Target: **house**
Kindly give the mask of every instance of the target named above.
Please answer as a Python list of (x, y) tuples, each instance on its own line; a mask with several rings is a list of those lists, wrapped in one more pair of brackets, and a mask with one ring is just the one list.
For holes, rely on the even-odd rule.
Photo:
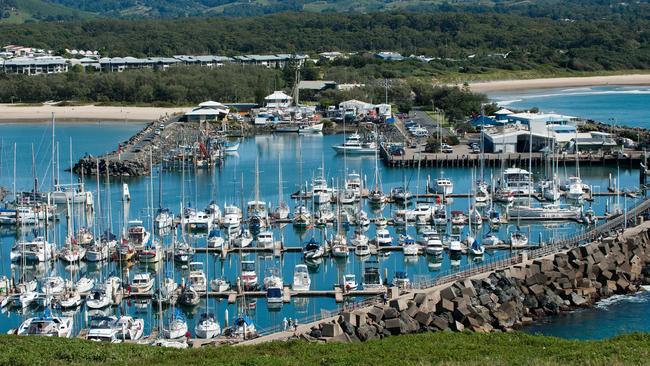
[(218, 67), (222, 66), (226, 63), (235, 61), (232, 57), (223, 56), (219, 56), (205, 55), (201, 56), (183, 55), (176, 55), (172, 58), (174, 58), (180, 61), (184, 64), (189, 65), (196, 65), (208, 67)]
[(185, 114), (187, 122), (213, 122), (220, 121), (227, 117), (230, 111), (228, 107), (221, 103), (213, 101), (207, 101), (202, 103), (191, 111)]
[(39, 75), (42, 74), (54, 74), (66, 72), (68, 71), (68, 64), (67, 60), (61, 57), (51, 56), (45, 56), (43, 57), (18, 57), (2, 61), (2, 67), (5, 73), (14, 74)]
[(286, 108), (290, 106), (293, 98), (281, 91), (274, 91), (273, 93), (265, 97), (266, 108)]
[(304, 64), (305, 60), (310, 57), (306, 55), (302, 55), (294, 54), (296, 55), (286, 54), (278, 54), (276, 55), (250, 55), (234, 56), (233, 59), (237, 62), (244, 64), (257, 65), (264, 66), (268, 68), (282, 68), (291, 61), (295, 61), (301, 68)]
[(113, 58), (101, 58), (99, 62), (101, 70), (107, 72), (121, 72), (127, 69), (167, 69), (169, 66), (177, 64), (181, 62), (180, 60), (174, 58), (158, 57), (145, 58), (123, 57), (117, 57)]
[(380, 52), (374, 55), (376, 57), (385, 61), (401, 61), (405, 59), (405, 57), (398, 53), (394, 52)]

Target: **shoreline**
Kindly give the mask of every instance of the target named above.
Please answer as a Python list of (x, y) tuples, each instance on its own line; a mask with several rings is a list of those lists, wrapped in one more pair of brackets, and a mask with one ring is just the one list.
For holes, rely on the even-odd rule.
[(511, 91), (533, 89), (591, 86), (622, 85), (650, 85), (650, 74), (628, 74), (626, 75), (594, 76), (576, 77), (541, 78), (533, 79), (523, 79), (501, 80), (469, 83), (469, 88), (474, 92), (482, 92)]
[(172, 115), (176, 113), (185, 113), (191, 108), (136, 107), (106, 106), (85, 105), (83, 106), (62, 106), (45, 105), (38, 106), (15, 104), (0, 104), (0, 123), (14, 122), (15, 123), (32, 123), (47, 122), (51, 121), (53, 112), (57, 122), (151, 122), (167, 115)]

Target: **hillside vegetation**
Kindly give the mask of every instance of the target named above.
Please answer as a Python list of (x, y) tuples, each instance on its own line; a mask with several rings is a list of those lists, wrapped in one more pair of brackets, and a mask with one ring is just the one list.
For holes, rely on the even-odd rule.
[(173, 350), (146, 346), (101, 344), (80, 340), (65, 340), (52, 338), (0, 336), (0, 364), (17, 366), (24, 365), (121, 365), (127, 364), (150, 365), (370, 365), (430, 365), (434, 364), (457, 365), (600, 365), (645, 364), (650, 356), (650, 335), (629, 335), (601, 341), (579, 341), (529, 335), (521, 333), (493, 333), (487, 334), (438, 332), (391, 337), (383, 340), (349, 344), (317, 344), (298, 341), (286, 343), (269, 343), (251, 347), (211, 347), (195, 350)]
[(50, 3), (43, 0), (0, 0), (0, 23), (19, 24), (40, 21), (57, 21), (79, 19), (87, 19), (93, 15), (78, 9), (68, 7), (55, 3)]

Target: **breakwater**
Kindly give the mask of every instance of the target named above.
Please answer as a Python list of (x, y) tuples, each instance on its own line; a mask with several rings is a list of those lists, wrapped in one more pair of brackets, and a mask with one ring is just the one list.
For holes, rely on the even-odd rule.
[(307, 339), (329, 341), (362, 341), (415, 332), (448, 330), (457, 331), (469, 330), (478, 332), (507, 331), (546, 317), (581, 307), (587, 307), (602, 299), (617, 294), (628, 294), (638, 291), (641, 285), (650, 284), (650, 224), (643, 223), (622, 233), (556, 253), (528, 260), (526, 253), (522, 253), (517, 264), (464, 278), (460, 277), (453, 282), (398, 297), (385, 303), (351, 311), (345, 311), (305, 330), (302, 336)]

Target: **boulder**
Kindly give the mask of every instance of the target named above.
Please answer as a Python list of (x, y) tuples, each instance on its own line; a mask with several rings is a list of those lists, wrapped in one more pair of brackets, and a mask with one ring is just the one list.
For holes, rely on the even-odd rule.
[(350, 322), (343, 320), (343, 321), (339, 323), (341, 328), (345, 334), (352, 335), (355, 333), (355, 328)]
[(379, 322), (383, 317), (384, 312), (383, 308), (378, 306), (373, 306), (375, 307), (371, 308), (367, 314), (370, 319), (375, 322)]
[(372, 339), (377, 338), (377, 328), (374, 326), (367, 325), (363, 325), (359, 327), (358, 326), (356, 333), (358, 338), (362, 341), (366, 341)]
[(391, 335), (397, 335), (401, 334), (401, 331), (403, 322), (398, 318), (392, 318), (394, 319), (389, 319), (385, 321), (385, 330), (389, 331)]
[(383, 313), (383, 319), (393, 319), (398, 318), (400, 314), (398, 310), (397, 309), (392, 307), (389, 307), (385, 309)]
[(390, 301), (389, 306), (394, 309), (400, 312), (408, 308), (408, 305), (406, 300), (404, 299), (394, 299)]
[(447, 320), (441, 317), (434, 315), (432, 317), (432, 322), (433, 326), (440, 330), (448, 330), (449, 328), (449, 324)]
[(419, 311), (415, 316), (415, 320), (422, 326), (428, 327), (433, 321), (432, 315), (428, 313)]
[(343, 331), (338, 323), (324, 323), (323, 326), (321, 330), (323, 338), (324, 337), (337, 337), (343, 334)]
[(583, 297), (576, 293), (572, 293), (570, 299), (572, 304), (576, 306), (582, 306), (586, 304), (587, 303), (585, 299)]

